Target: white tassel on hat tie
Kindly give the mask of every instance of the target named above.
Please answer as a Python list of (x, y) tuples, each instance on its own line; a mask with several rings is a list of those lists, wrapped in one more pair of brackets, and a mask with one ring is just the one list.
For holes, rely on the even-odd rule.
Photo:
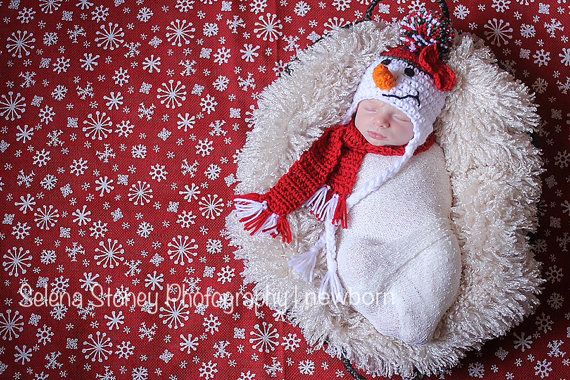
[(327, 272), (322, 280), (319, 290), (319, 295), (322, 299), (328, 293), (334, 303), (344, 303), (344, 298), (345, 292), (337, 272), (336, 251), (336, 227), (332, 223), (332, 214), (325, 223), (326, 257), (328, 271)]
[(314, 277), (314, 271), (318, 254), (321, 251), (325, 244), (324, 234), (322, 234), (317, 243), (313, 245), (310, 249), (301, 255), (293, 256), (289, 259), (289, 265), (293, 270), (299, 274), (301, 278), (310, 283), (311, 283)]

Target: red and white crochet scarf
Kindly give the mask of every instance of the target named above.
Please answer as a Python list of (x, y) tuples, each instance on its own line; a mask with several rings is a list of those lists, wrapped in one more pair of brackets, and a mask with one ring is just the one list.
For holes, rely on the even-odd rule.
[[(252, 234), (267, 233), (274, 237), (280, 234), (285, 242), (289, 243), (292, 239), (290, 227), (285, 216), (303, 205), (309, 207), (312, 213), (320, 220), (332, 214), (333, 224), (341, 224), (342, 228), (347, 228), (347, 215), (346, 200), (353, 190), (364, 156), (369, 153), (391, 156), (403, 156), (406, 146), (375, 146), (369, 143), (355, 125), (353, 117), (349, 123), (337, 125), (327, 128), (321, 136), (301, 156), (266, 194), (250, 193), (237, 196), (234, 200), (238, 217), (244, 228)], [(423, 144), (415, 150), (414, 155), (429, 149), (436, 140), (433, 132)]]

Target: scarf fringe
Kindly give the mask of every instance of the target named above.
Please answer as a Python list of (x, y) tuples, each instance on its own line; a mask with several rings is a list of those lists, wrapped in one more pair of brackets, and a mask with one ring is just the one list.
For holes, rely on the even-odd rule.
[(310, 212), (319, 220), (322, 221), (329, 216), (332, 215), (333, 220), (333, 224), (341, 224), (342, 228), (347, 228), (347, 211), (346, 196), (335, 193), (327, 202), (327, 197), (331, 188), (329, 185), (324, 185), (315, 192), (312, 196), (304, 205), (309, 208)]
[(244, 223), (244, 229), (249, 232), (253, 236), (263, 233), (269, 234), (273, 238), (280, 234), (283, 241), (289, 244), (292, 240), (292, 235), (289, 223), (286, 218), (275, 213), (270, 210), (264, 197), (256, 193), (246, 194), (234, 199), (236, 210), (236, 214), (240, 222)]
[(314, 193), (312, 197), (304, 205), (309, 208), (310, 212), (314, 215), (320, 220), (322, 221), (324, 216), (323, 214), (325, 209), (327, 196), (330, 189), (330, 185), (324, 185)]
[(340, 222), (342, 228), (347, 228), (347, 211), (346, 196), (342, 195), (339, 195), (338, 203), (335, 209), (335, 211), (333, 219), (333, 224), (337, 224)]

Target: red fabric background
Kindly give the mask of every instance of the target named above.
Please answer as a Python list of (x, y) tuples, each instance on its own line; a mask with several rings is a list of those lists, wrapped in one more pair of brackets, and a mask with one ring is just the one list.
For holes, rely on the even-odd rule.
[[(249, 294), (239, 275), (243, 268), (220, 233), (232, 204), (236, 152), (244, 145), (250, 113), (260, 92), (277, 77), (295, 53), (332, 28), (361, 18), (367, 6), (359, 0), (229, 2), (216, 0), (160, 1), (18, 0), (1, 2), (0, 37), (0, 194), (1, 204), (0, 243), (2, 259), (0, 294), (0, 377), (8, 379), (87, 378), (110, 379), (187, 379), (350, 378), (340, 361), (308, 347), (300, 332), (264, 306), (241, 302), (234, 310), (166, 302), (169, 284), (184, 285), (186, 290), (203, 294)], [(539, 230), (534, 245), (548, 281), (538, 312), (507, 336), (491, 342), (440, 378), (528, 379), (533, 378), (564, 379), (570, 368), (566, 353), (570, 314), (567, 301), (570, 198), (568, 190), (570, 90), (569, 5), (565, 0), (545, 2), (530, 0), (479, 2), (450, 2), (454, 27), (483, 36), (506, 68), (536, 91), (543, 123), (535, 141), (544, 151), (546, 171)], [(20, 288), (41, 292), (46, 284), (48, 294), (80, 294), (82, 305), (46, 306), (21, 306)], [(88, 290), (93, 286), (111, 294), (142, 294), (141, 302), (101, 306)], [(397, 19), (420, 2), (400, 1), (381, 5), (374, 18)], [(159, 311), (141, 304), (157, 299)]]

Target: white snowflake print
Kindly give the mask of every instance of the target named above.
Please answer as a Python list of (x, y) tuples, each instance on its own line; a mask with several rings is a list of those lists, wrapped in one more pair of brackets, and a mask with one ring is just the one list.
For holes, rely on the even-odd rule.
[(177, 115), (179, 119), (177, 122), (177, 125), (178, 129), (183, 129), (186, 133), (189, 129), (193, 129), (196, 122), (196, 117), (194, 116), (190, 116), (189, 112), (184, 114), (184, 115), (179, 114)]
[(84, 174), (88, 167), (87, 164), (87, 160), (83, 159), (83, 157), (78, 158), (80, 159), (75, 159), (69, 166), (69, 171), (70, 173), (75, 175), (78, 177)]
[(272, 324), (264, 321), (261, 326), (257, 323), (254, 327), (254, 331), (250, 331), (250, 335), (254, 337), (248, 339), (254, 349), (256, 349), (260, 352), (269, 352), (274, 351), (278, 343), (279, 335), (276, 328), (274, 328)]
[(105, 176), (103, 177), (99, 177), (95, 182), (96, 186), (95, 190), (99, 192), (99, 196), (101, 197), (105, 194), (110, 193), (114, 188), (115, 187), (111, 184), (115, 181)]
[(208, 94), (203, 98), (201, 98), (200, 103), (201, 108), (202, 106), (202, 110), (208, 114), (210, 114), (214, 112), (218, 104), (215, 98), (215, 97), (212, 96)]
[(106, 105), (109, 109), (110, 110), (114, 109), (118, 110), (119, 106), (123, 105), (124, 98), (121, 93), (122, 92), (117, 92), (115, 95), (115, 92), (110, 92), (109, 96), (103, 96), (103, 99), (107, 100)]
[(151, 185), (145, 182), (137, 181), (137, 183), (131, 185), (128, 196), (130, 201), (134, 203), (134, 205), (143, 205), (149, 203), (153, 197)]
[(341, 28), (345, 26), (350, 22), (341, 17), (341, 18), (335, 16), (335, 17), (330, 18), (323, 24), (327, 29), (323, 33), (327, 34), (334, 30)]
[(169, 32), (166, 33), (167, 40), (175, 46), (181, 46), (184, 44), (189, 44), (191, 40), (195, 37), (194, 33), (195, 29), (192, 23), (185, 20), (180, 20), (176, 19), (176, 20), (170, 23), (170, 25), (165, 29)]
[(165, 104), (166, 107), (174, 109), (174, 108), (182, 106), (182, 101), (186, 101), (186, 87), (179, 81), (176, 82), (176, 85), (173, 86), (174, 80), (169, 80), (168, 84), (164, 83), (162, 84), (163, 88), (158, 88), (157, 91), (158, 93), (157, 98), (161, 100), (161, 104)]
[(176, 8), (182, 13), (186, 13), (195, 8), (194, 7), (195, 0), (177, 0), (176, 3), (175, 8)]
[(520, 28), (521, 37), (522, 36), (526, 38), (531, 38), (535, 36), (536, 32), (534, 25), (526, 24), (522, 24)]
[(19, 364), (23, 365), (30, 362), (32, 358), (33, 354), (32, 353), (32, 348), (30, 348), (25, 345), (21, 346), (15, 346), (15, 351), (14, 357), (15, 357), (14, 361)]
[(219, 198), (218, 194), (208, 194), (205, 196), (203, 196), (199, 202), (200, 210), (203, 216), (209, 219), (214, 219), (220, 215), (223, 209), (223, 199)]
[(204, 157), (210, 155), (214, 149), (213, 145), (213, 141), (212, 141), (208, 139), (203, 139), (205, 140), (199, 140), (197, 145), (195, 145), (196, 150), (196, 154), (201, 156)]
[(498, 20), (494, 18), (488, 21), (484, 26), (485, 29), (484, 34), (491, 42), (491, 44), (496, 45), (499, 47), (504, 44), (508, 44), (512, 36), (513, 29), (507, 21), (506, 23), (503, 19)]
[(461, 20), (463, 20), (469, 15), (470, 11), (465, 5), (461, 4), (455, 7), (455, 11), (453, 13), (454, 16)]
[(111, 118), (104, 112), (96, 111), (94, 117), (91, 113), (87, 115), (87, 119), (82, 122), (87, 126), (82, 127), (83, 132), (85, 132), (86, 137), (89, 137), (94, 140), (102, 140), (108, 137), (108, 134), (112, 132), (111, 126), (112, 126)]
[(284, 348), (286, 350), (294, 352), (300, 345), (299, 346), (299, 342), (302, 340), (296, 336), (298, 335), (294, 333), (288, 333), (286, 337), (285, 335), (281, 344)]
[(306, 359), (308, 360), (303, 360), (299, 362), (298, 368), (300, 373), (306, 375), (313, 375), (315, 370), (315, 366), (314, 361), (310, 360)]
[(200, 378), (204, 378), (205, 380), (209, 380), (213, 379), (215, 375), (218, 371), (218, 369), (216, 368), (218, 364), (211, 361), (206, 362), (208, 363), (204, 362), (202, 363), (200, 368), (199, 369), (199, 374)]
[(16, 141), (20, 142), (25, 143), (31, 140), (34, 134), (34, 130), (30, 127), (27, 125), (21, 126), (17, 125)]
[(552, 371), (552, 366), (551, 368), (552, 363), (546, 359), (545, 359), (541, 361), (537, 361), (535, 367), (534, 366), (535, 371), (535, 375), (540, 377), (542, 379), (549, 376)]
[(562, 52), (558, 55), (563, 59), (561, 59), (561, 63), (565, 66), (570, 66), (570, 48), (562, 48)]
[(240, 50), (241, 56), (242, 59), (247, 62), (254, 62), (255, 60), (259, 55), (258, 51), (261, 47), (258, 45), (254, 46), (253, 44), (244, 44), (242, 49)]
[(492, 7), (499, 13), (503, 13), (509, 9), (510, 7), (511, 1), (509, 0), (493, 0)]
[(71, 214), (76, 218), (72, 220), (79, 225), (77, 226), (82, 226), (86, 225), (92, 220), (89, 216), (93, 213), (92, 212), (87, 210), (87, 206), (83, 205), (82, 209), (77, 209)]
[(37, 329), (36, 336), (38, 338), (38, 342), (43, 344), (44, 346), (50, 343), (54, 334), (51, 327), (44, 324), (42, 327)]
[(25, 97), (24, 97), (19, 93), (13, 94), (15, 92), (9, 91), (7, 95), (3, 94), (0, 97), (0, 116), (2, 116), (7, 120), (13, 121), (21, 118), (26, 109)]
[(219, 317), (216, 316), (212, 314), (208, 314), (210, 315), (204, 319), (203, 325), (205, 329), (206, 332), (208, 332), (213, 335), (215, 332), (219, 331), (219, 327), (221, 323), (219, 321)]
[(160, 307), (160, 312), (159, 317), (163, 320), (163, 324), (165, 324), (170, 328), (177, 329), (184, 326), (186, 321), (189, 319), (189, 314), (188, 305), (184, 303), (184, 299), (180, 300), (172, 299), (168, 299), (165, 303), (165, 307)]
[(53, 111), (53, 107), (47, 105), (42, 109), (40, 110), (39, 115), (41, 121), (46, 125), (53, 121), (53, 116), (54, 118), (55, 114)]
[(83, 342), (83, 346), (82, 353), (84, 353), (86, 359), (89, 359), (94, 362), (95, 361), (102, 362), (107, 360), (112, 352), (111, 348), (113, 345), (110, 338), (108, 338), (105, 332), (96, 331), (95, 337), (93, 334), (89, 334), (86, 341)]
[(97, 239), (100, 238), (104, 237), (106, 233), (108, 230), (107, 225), (108, 227), (108, 224), (103, 222), (100, 220), (93, 222), (90, 228), (89, 227), (90, 232), (90, 236), (91, 236)]
[(94, 71), (95, 68), (98, 64), (97, 60), (100, 58), (100, 55), (95, 55), (92, 53), (84, 53), (84, 57), (79, 60), (81, 62), (81, 66), (84, 70), (89, 71)]
[(114, 83), (122, 87), (124, 85), (129, 83), (130, 79), (130, 75), (128, 74), (128, 70), (123, 68), (124, 67), (119, 67), (119, 69), (115, 71), (113, 77)]
[(534, 60), (534, 63), (538, 65), (539, 67), (545, 65), (543, 66), (548, 66), (548, 64), (550, 60), (550, 53), (544, 50), (545, 49), (539, 49), (541, 50), (537, 50), (533, 56)]
[(214, 62), (220, 65), (227, 63), (231, 57), (231, 50), (223, 47), (218, 49), (217, 49), (215, 54), (214, 55)]
[(36, 151), (33, 157), (32, 163), (37, 166), (40, 167), (47, 165), (47, 164), (51, 159), (50, 154), (51, 156), (51, 152), (44, 149), (40, 150), (42, 151)]
[(121, 137), (127, 137), (133, 133), (133, 130), (135, 126), (128, 120), (124, 120), (119, 123), (115, 125), (115, 132)]
[(531, 348), (532, 340), (531, 336), (526, 336), (524, 332), (519, 333), (521, 334), (515, 333), (514, 334), (515, 339), (513, 343), (515, 349), (520, 349), (522, 353), (523, 352)]
[(61, 4), (63, 0), (40, 0), (40, 8), (42, 12), (47, 14), (51, 14), (58, 10), (61, 6)]
[(198, 338), (194, 338), (192, 334), (188, 334), (185, 337), (182, 333), (180, 336), (181, 340), (180, 345), (180, 350), (185, 352), (189, 354), (192, 352), (197, 350), (199, 344), (198, 342)]
[(300, 1), (295, 4), (294, 13), (300, 17), (305, 17), (311, 9), (311, 7), (307, 2), (303, 1)]
[(198, 199), (198, 196), (201, 192), (198, 186), (194, 183), (193, 182), (190, 186), (188, 185), (184, 185), (184, 190), (179, 191), (179, 195), (183, 195), (184, 199), (190, 203), (191, 203), (193, 199)]
[(113, 50), (120, 46), (124, 42), (123, 38), (124, 36), (124, 32), (122, 28), (118, 25), (110, 22), (108, 25), (101, 25), (100, 30), (96, 32), (96, 36), (95, 41), (98, 47), (101, 47), (105, 50)]
[(18, 310), (14, 311), (14, 312), (10, 309), (0, 313), (0, 337), (4, 340), (11, 341), (18, 338), (24, 329), (23, 328), (24, 324), (23, 317)]
[(58, 210), (52, 205), (48, 206), (44, 205), (36, 209), (34, 213), (34, 220), (39, 228), (43, 230), (48, 230), (53, 227), (54, 227), (57, 222), (60, 215)]
[(258, 38), (262, 38), (265, 41), (273, 42), (282, 35), (283, 26), (280, 20), (277, 19), (277, 15), (268, 13), (264, 17), (263, 15), (259, 17), (259, 22), (254, 23), (256, 27), (254, 30)]
[(91, 292), (95, 287), (100, 286), (100, 284), (97, 280), (98, 277), (99, 279), (99, 274), (94, 274), (90, 272), (91, 273), (83, 273), (84, 278), (79, 280), (81, 284), (81, 289), (83, 289), (88, 292)]
[(20, 196), (20, 200), (19, 202), (15, 202), (14, 205), (17, 206), (20, 212), (25, 215), (28, 211), (32, 211), (34, 206), (36, 205), (36, 198), (34, 197), (30, 194), (26, 194), (26, 196)]
[(231, 282), (233, 277), (235, 276), (235, 268), (232, 268), (228, 266), (224, 266), (226, 267), (221, 268), (221, 270), (218, 274), (218, 282), (222, 283), (223, 284)]
[(195, 224), (197, 216), (192, 213), (194, 212), (185, 210), (180, 214), (179, 214), (177, 219), (177, 223), (179, 223), (182, 228), (189, 228), (194, 224)]
[(107, 242), (101, 241), (99, 243), (99, 247), (95, 248), (95, 252), (99, 252), (94, 257), (97, 261), (97, 265), (102, 265), (103, 269), (108, 267), (112, 269), (118, 265), (124, 260), (124, 254), (125, 252), (122, 245), (117, 240), (107, 239)]
[(30, 232), (31, 226), (28, 226), (27, 222), (17, 222), (15, 226), (12, 226), (12, 234), (17, 240), (21, 240), (25, 238), (26, 236), (30, 235)]
[(343, 11), (349, 8), (352, 0), (333, 0), (332, 3), (333, 6), (339, 11)]
[(206, 251), (211, 254), (221, 253), (223, 246), (221, 240), (217, 239), (208, 239), (206, 247)]
[(67, 72), (68, 68), (69, 68), (71, 59), (69, 59), (64, 57), (60, 57), (55, 60), (57, 61), (53, 63), (53, 71), (59, 74), (63, 72)]
[(22, 31), (18, 30), (12, 33), (7, 39), (6, 49), (11, 53), (13, 57), (22, 58), (22, 56), (29, 56), (31, 52), (34, 48), (34, 44), (36, 40), (33, 33), (31, 33), (26, 30)]
[(476, 378), (484, 378), (485, 371), (484, 366), (482, 363), (478, 362), (474, 362), (469, 364), (468, 369), (469, 376)]
[(143, 69), (148, 71), (149, 73), (153, 73), (155, 70), (158, 74), (160, 72), (161, 58), (160, 56), (156, 57), (153, 55), (149, 56), (151, 57), (147, 57), (143, 60), (142, 67)]
[(150, 170), (149, 174), (153, 180), (155, 180), (158, 182), (165, 180), (168, 173), (165, 169), (165, 165), (156, 164), (156, 165), (151, 166), (151, 170)]
[(168, 243), (168, 246), (172, 248), (168, 252), (170, 258), (174, 260), (174, 264), (184, 265), (192, 262), (193, 260), (191, 256), (196, 256), (197, 254), (198, 245), (195, 240), (190, 238), (187, 236), (176, 235), (178, 236), (172, 238), (172, 241)]

